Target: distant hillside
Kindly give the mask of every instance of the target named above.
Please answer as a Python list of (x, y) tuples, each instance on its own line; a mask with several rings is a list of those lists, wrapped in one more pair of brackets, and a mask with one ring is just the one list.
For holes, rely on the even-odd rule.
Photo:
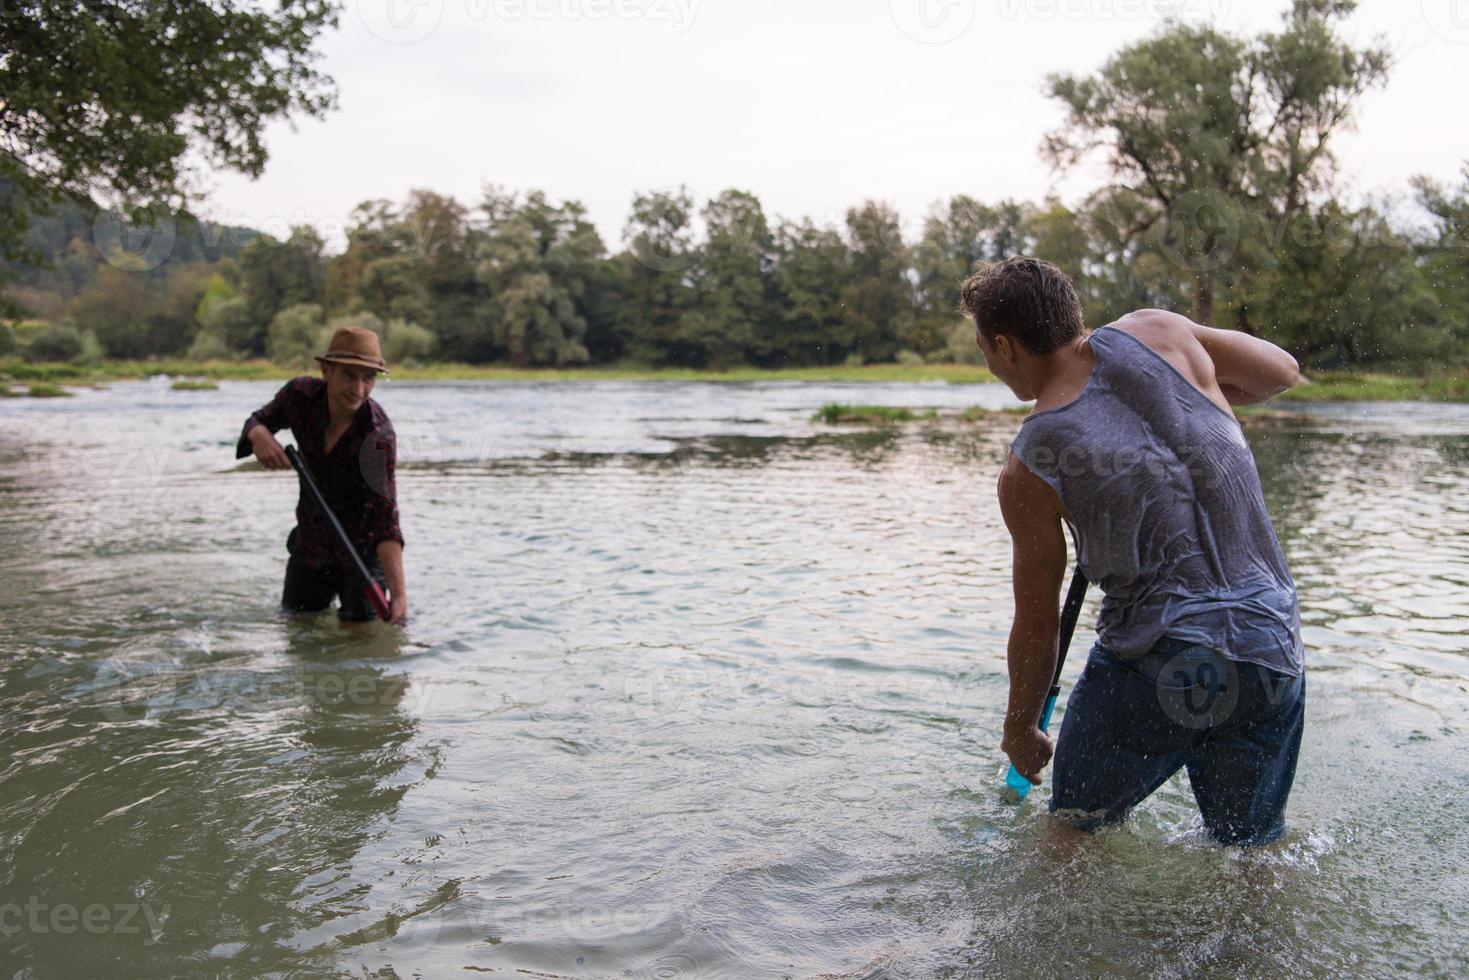
[(32, 213), (23, 245), (38, 257), (36, 263), (1, 262), (8, 295), (37, 316), (57, 318), (74, 299), (97, 281), (99, 271), (109, 266), (144, 275), (148, 280), (162, 282), (182, 266), (212, 265), (234, 257), (260, 233), (253, 229), (199, 221), (187, 213), (167, 215), (151, 225), (128, 227), (107, 211), (66, 200), (47, 213)]

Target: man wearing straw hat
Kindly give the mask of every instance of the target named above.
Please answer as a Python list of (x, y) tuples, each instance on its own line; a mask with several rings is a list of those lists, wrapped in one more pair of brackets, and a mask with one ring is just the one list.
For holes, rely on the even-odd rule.
[[(252, 453), (267, 470), (290, 469), (291, 464), (273, 433), (288, 427), (293, 434), (300, 454), (369, 570), (390, 595), (390, 623), (401, 624), (409, 613), (402, 557), (403, 539), (399, 525), (395, 491), (396, 437), (385, 411), (370, 396), (378, 375), (387, 373), (376, 333), (360, 327), (343, 327), (334, 332), (326, 352), (316, 357), (321, 369), (321, 378), (305, 376), (289, 381), (268, 404), (249, 416), (237, 446), (237, 459)], [(282, 604), (290, 612), (323, 611), (340, 595), (339, 619), (365, 622), (376, 617), (364, 594), (365, 586), (348, 557), (338, 553), (329, 525), (303, 491), (296, 510), (297, 524), (286, 541), (289, 554)]]

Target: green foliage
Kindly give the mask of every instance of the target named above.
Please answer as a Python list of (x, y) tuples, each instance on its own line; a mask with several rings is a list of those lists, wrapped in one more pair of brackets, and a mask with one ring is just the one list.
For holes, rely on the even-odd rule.
[(812, 421), (819, 421), (829, 424), (887, 424), (910, 421), (932, 419), (937, 417), (937, 410), (926, 410), (918, 412), (908, 408), (871, 405), (852, 405), (841, 403), (827, 403), (812, 417)]
[(322, 350), (323, 321), (321, 308), (318, 304), (300, 303), (284, 308), (272, 319), (268, 331), (268, 356), (276, 364), (309, 367), (314, 363), (312, 358)]
[(776, 266), (771, 276), (774, 295), (768, 357), (771, 363), (801, 365), (840, 363), (848, 352), (835, 342), (845, 329), (840, 293), (852, 276), (845, 242), (834, 229), (816, 227), (809, 219), (799, 223), (781, 222), (775, 234)]
[(978, 345), (975, 325), (966, 319), (955, 323), (946, 340), (946, 349), (950, 363), (979, 365), (984, 363), (984, 357)]
[(0, 358), (13, 354), (18, 346), (18, 342), (13, 328), (7, 323), (0, 322)]
[(29, 384), (28, 396), (36, 398), (70, 397), (73, 393), (58, 385), (42, 382)]
[(1355, 47), (1337, 32), (1356, 5), (1348, 0), (1296, 0), (1278, 32), (1242, 39), (1211, 28), (1171, 23), (1153, 38), (1118, 51), (1094, 76), (1052, 75), (1047, 82), (1049, 93), (1065, 108), (1065, 123), (1046, 138), (1045, 153), (1056, 167), (1069, 168), (1101, 152), (1112, 170), (1114, 185), (1099, 193), (1121, 244), (1163, 256), (1171, 267), (1169, 274), (1187, 284), (1193, 319), (1209, 323), (1214, 316), (1216, 293), (1250, 277), (1270, 242), (1260, 231), (1290, 222), (1329, 186), (1335, 169), (1330, 147), (1333, 136), (1350, 123), (1355, 102), (1365, 91), (1384, 82), (1389, 60), (1385, 47)]
[(1418, 202), (1431, 217), (1433, 225), (1429, 238), (1419, 246), (1418, 253), (1422, 279), (1436, 301), (1444, 331), (1447, 335), (1451, 359), (1461, 364), (1469, 355), (1469, 165), (1465, 165), (1461, 184), (1451, 191), (1426, 178), (1418, 178), (1414, 184)]
[[(284, 243), (261, 235), (242, 250), (238, 262), (240, 286), (249, 316), (240, 321), (252, 329), (241, 348), (247, 355), (256, 356), (266, 352), (268, 325), (277, 313), (295, 304), (320, 304), (323, 285), (322, 241), (313, 229), (298, 226)], [(231, 346), (235, 344), (237, 338), (230, 338)]]
[(207, 164), (259, 176), (267, 158), (261, 137), (268, 122), (299, 112), (319, 116), (334, 104), (330, 81), (314, 68), (316, 36), (337, 21), (332, 0), (284, 0), (279, 5), (261, 6), (187, 0), (162, 5), (104, 0), (83, 4), (15, 0), (0, 18), (0, 124), (7, 136), (0, 166), (0, 257), (9, 260), (26, 256), (21, 241), (29, 212), (70, 196), (84, 198), (100, 187), (116, 201), (177, 203), (187, 198), (188, 174), (182, 162), (192, 147)]
[(1423, 277), (1411, 245), (1395, 234), (1383, 217), (1370, 209), (1347, 211), (1334, 204), (1298, 216), (1281, 242), (1266, 255), (1250, 277), (1231, 290), (1230, 299), (1238, 304), (1237, 323), (1287, 349), (1307, 368), (1365, 364), (1404, 367), (1452, 358), (1455, 341), (1441, 305)]
[(208, 379), (179, 379), (172, 382), (170, 390), (181, 391), (213, 391), (218, 390), (218, 383)]
[(590, 355), (583, 341), (587, 325), (578, 308), (593, 265), (601, 256), (604, 246), (581, 206), (574, 202), (554, 207), (541, 192), (532, 192), (522, 201), (491, 188), (482, 207), (489, 223), (479, 244), (476, 276), (490, 297), (487, 313), (491, 336), (513, 365), (559, 365), (585, 363)]
[(684, 187), (675, 192), (652, 192), (636, 196), (623, 235), (629, 247), (619, 259), (619, 272), (625, 281), (631, 332), (627, 353), (635, 359), (652, 364), (694, 364), (703, 352), (697, 344), (691, 349), (684, 341), (685, 326), (684, 315), (692, 307), (694, 299), (687, 275), (697, 259), (692, 237), (693, 199)]
[(418, 265), (410, 256), (396, 255), (371, 260), (363, 268), (358, 284), (358, 296), (364, 308), (383, 320), (395, 318), (422, 318), (427, 315), (429, 304), (427, 291), (421, 281)]
[(216, 271), (210, 274), (195, 310), (195, 320), (201, 324), (209, 322), (215, 306), (223, 301), (238, 298), (238, 292), (223, 275)]
[(255, 344), (255, 337), (260, 332), (249, 304), (243, 296), (216, 296), (200, 304), (199, 332), (189, 350), (189, 356), (199, 359), (232, 359), (247, 356)]
[(839, 294), (844, 308), (843, 327), (836, 338), (837, 346), (848, 353), (859, 353), (867, 362), (891, 359), (899, 348), (902, 338), (909, 330), (913, 312), (909, 280), (907, 250), (902, 240), (898, 214), (885, 204), (869, 201), (860, 207), (848, 210), (846, 220), (850, 253), (851, 277)]
[(395, 320), (388, 323), (386, 340), (384, 344), (384, 357), (391, 365), (425, 363), (433, 353), (436, 341), (432, 333), (425, 328), (413, 323), (401, 320)]
[(87, 337), (73, 324), (64, 322), (46, 325), (31, 337), (24, 349), (24, 357), (31, 362), (65, 362), (80, 363), (88, 359), (91, 352)]
[(998, 261), (1015, 254), (1033, 253), (1027, 227), (1034, 209), (1029, 205), (1006, 200), (992, 208), (962, 194), (942, 206), (936, 205), (925, 221), (922, 239), (912, 248), (912, 263), (917, 283), (915, 319), (908, 340), (914, 350), (929, 354), (946, 348), (956, 320), (961, 319), (957, 286), (982, 263)]
[(992, 409), (979, 406), (971, 406), (965, 409), (960, 415), (961, 419), (968, 422), (977, 422), (1028, 414), (1031, 409), (1030, 404), (999, 409)]
[(687, 308), (679, 319), (676, 335), (691, 364), (722, 369), (750, 360), (766, 362), (779, 343), (762, 327), (770, 321), (771, 271), (774, 265), (774, 239), (758, 199), (747, 191), (727, 190), (706, 204), (701, 213), (707, 236), (690, 269), (691, 290)]
[(177, 354), (188, 348), (197, 329), (194, 314), (205, 286), (201, 272), (194, 266), (175, 266), (163, 280), (152, 280), (139, 274), (111, 267), (102, 267), (94, 283), (80, 294), (70, 307), (79, 327), (96, 335), (106, 357), (133, 358), (162, 354)]

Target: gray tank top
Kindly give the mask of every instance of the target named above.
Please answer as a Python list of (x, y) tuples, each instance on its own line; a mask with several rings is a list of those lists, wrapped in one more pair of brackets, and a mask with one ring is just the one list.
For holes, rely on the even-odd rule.
[(1103, 327), (1090, 336), (1095, 365), (1088, 383), (1074, 402), (1027, 416), (1011, 449), (1022, 462), (1055, 490), (1075, 522), (1071, 527), (1082, 571), (1105, 593), (1098, 623), (1099, 643), (1122, 656), (1143, 654), (1165, 635), (1216, 649), (1228, 657), (1296, 675), (1304, 669), (1296, 589), (1268, 516), (1254, 459), (1236, 418), (1205, 395), (1145, 343), (1118, 329)]

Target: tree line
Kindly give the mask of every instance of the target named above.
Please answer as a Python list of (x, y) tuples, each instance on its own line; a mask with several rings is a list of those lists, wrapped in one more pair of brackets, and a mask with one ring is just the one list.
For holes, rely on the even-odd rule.
[(578, 202), (491, 186), (474, 203), (419, 189), (402, 201), (366, 201), (351, 214), (344, 251), (329, 255), (321, 236), (307, 225), (277, 236), (195, 222), (180, 210), (153, 210), (160, 220), (115, 221), (78, 201), (31, 217), (22, 250), (6, 248), (9, 300), (49, 326), (0, 330), (0, 355), (18, 349), (34, 358), (191, 356), (304, 362), (334, 326), (355, 321), (381, 333), (390, 359), (557, 366), (614, 362), (709, 368), (974, 359), (973, 331), (956, 313), (958, 284), (979, 263), (1023, 252), (1052, 260), (1072, 276), (1094, 327), (1138, 307), (1166, 307), (1278, 342), (1308, 365), (1415, 368), (1462, 363), (1469, 357), (1469, 166), (1457, 187), (1419, 178), (1394, 201), (1351, 203), (1340, 196), (1332, 145), (1363, 93), (1385, 83), (1392, 59), (1387, 47), (1344, 41), (1340, 27), (1355, 5), (1337, 0), (1295, 0), (1278, 29), (1247, 37), (1177, 22), (1120, 51), (1091, 75), (1053, 74), (1044, 83), (1065, 119), (1043, 144), (1042, 155), (1058, 172), (1096, 158), (1109, 167), (1110, 182), (1077, 204), (951, 197), (911, 226), (882, 201), (859, 202), (826, 223), (768, 215), (753, 192), (731, 189), (699, 202), (685, 189), (636, 194), (615, 248), (603, 240)]

